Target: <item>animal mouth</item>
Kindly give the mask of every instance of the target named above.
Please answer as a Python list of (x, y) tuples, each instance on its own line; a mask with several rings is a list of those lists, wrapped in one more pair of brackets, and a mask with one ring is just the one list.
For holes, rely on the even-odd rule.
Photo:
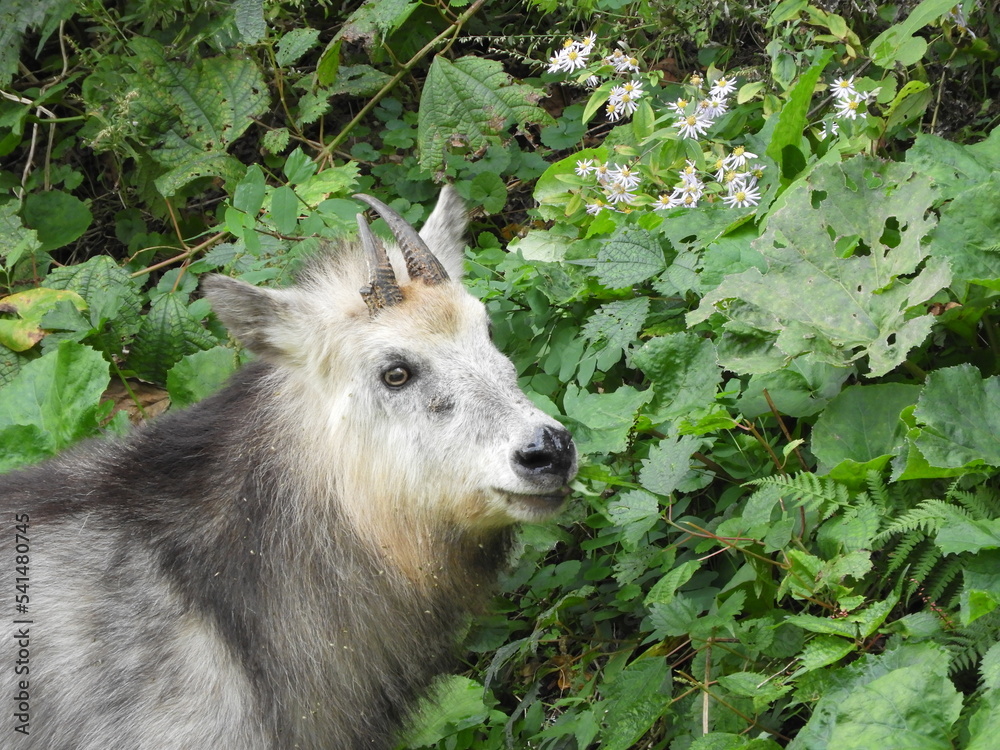
[(553, 492), (543, 493), (518, 493), (500, 490), (505, 497), (508, 503), (524, 506), (537, 510), (551, 512), (561, 506), (571, 491), (568, 487), (563, 487)]

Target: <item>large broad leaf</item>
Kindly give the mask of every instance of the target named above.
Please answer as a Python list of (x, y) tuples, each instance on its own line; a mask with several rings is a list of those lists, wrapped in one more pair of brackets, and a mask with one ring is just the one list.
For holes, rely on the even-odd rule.
[[(718, 288), (704, 297), (700, 307), (687, 317), (690, 325), (704, 320), (718, 310), (729, 317), (728, 329), (770, 331), (770, 338), (787, 360), (807, 354), (822, 362), (844, 366), (866, 355), (871, 376), (884, 375), (903, 361), (910, 350), (924, 341), (932, 326), (933, 316), (916, 314), (930, 298), (952, 279), (946, 261), (928, 257), (921, 242), (934, 223), (926, 214), (934, 199), (930, 181), (916, 174), (910, 166), (858, 156), (842, 164), (821, 167), (786, 193), (785, 205), (770, 216), (767, 230), (753, 245), (766, 259), (767, 271), (752, 268), (726, 278)], [(722, 363), (737, 369), (739, 363)]]
[(914, 441), (915, 446), (931, 466), (946, 468), (973, 467), (984, 465), (1000, 467), (1000, 441), (997, 436), (1000, 423), (1000, 376), (983, 379), (974, 367), (967, 364), (940, 370), (930, 373), (913, 416), (921, 429)]
[(512, 83), (499, 62), (468, 56), (451, 62), (441, 57), (434, 58), (421, 97), (419, 113), (418, 137), (421, 167), (433, 170), (443, 167), (445, 156), (452, 147), (474, 152), (493, 144), (499, 144), (511, 126), (529, 123), (552, 124), (554, 119), (536, 105), (542, 94), (532, 87)]
[(863, 478), (867, 470), (880, 470), (903, 446), (907, 427), (900, 417), (902, 409), (915, 403), (920, 392), (919, 386), (896, 383), (883, 384), (849, 386), (833, 399), (815, 424), (812, 435), (812, 451), (820, 461), (819, 472), (824, 473), (838, 467), (837, 478)]
[(982, 285), (994, 290), (1000, 290), (1000, 202), (996, 201), (1000, 189), (1000, 172), (993, 172), (989, 179), (960, 193), (946, 206), (942, 209), (940, 222), (932, 234), (931, 250), (934, 256), (946, 258), (950, 262), (956, 281), (965, 281)]
[(53, 454), (80, 439), (97, 432), (100, 399), (109, 382), (108, 364), (100, 354), (92, 349), (72, 341), (65, 341), (54, 351), (24, 365), (12, 382), (0, 391), (0, 455), (0, 470), (7, 470), (20, 463), (25, 463)]
[(131, 60), (135, 70), (126, 77), (138, 95), (131, 110), (141, 137), (151, 146), (153, 159), (169, 170), (155, 182), (161, 193), (168, 196), (195, 178), (205, 176), (218, 176), (228, 180), (238, 179), (244, 171), (241, 163), (224, 152), (268, 106), (267, 89), (257, 65), (247, 57), (194, 57), (188, 61), (171, 59), (164, 48), (154, 40), (140, 37), (133, 40), (130, 46), (135, 55)]

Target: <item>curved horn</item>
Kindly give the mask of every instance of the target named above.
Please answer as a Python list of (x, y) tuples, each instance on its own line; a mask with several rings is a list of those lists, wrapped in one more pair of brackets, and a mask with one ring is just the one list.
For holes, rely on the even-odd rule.
[(449, 276), (441, 263), (433, 254), (414, 228), (396, 211), (378, 199), (366, 194), (357, 194), (352, 196), (371, 206), (387, 223), (396, 239), (405, 260), (407, 269), (411, 279), (419, 278), (429, 285), (435, 285), (449, 280)]
[(382, 308), (392, 306), (401, 302), (403, 298), (390, 263), (386, 250), (380, 241), (375, 237), (363, 215), (359, 213), (357, 217), (360, 238), (365, 251), (370, 277), (369, 284), (362, 288), (360, 292), (368, 308), (371, 317), (375, 317)]

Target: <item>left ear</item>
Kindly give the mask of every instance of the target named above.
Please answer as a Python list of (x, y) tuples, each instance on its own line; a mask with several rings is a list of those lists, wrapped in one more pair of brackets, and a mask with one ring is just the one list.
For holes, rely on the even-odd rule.
[(419, 233), (437, 259), (442, 263), (451, 279), (460, 280), (465, 274), (464, 252), (465, 248), (465, 234), (468, 222), (468, 217), (464, 202), (451, 186), (446, 185), (442, 190), (435, 208)]

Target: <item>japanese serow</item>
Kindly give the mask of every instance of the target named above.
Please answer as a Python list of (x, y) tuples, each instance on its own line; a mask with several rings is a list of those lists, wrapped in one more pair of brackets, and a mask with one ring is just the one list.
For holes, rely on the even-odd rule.
[(386, 220), (396, 240), (385, 247), (359, 215), (360, 239), (314, 261), (290, 289), (263, 289), (223, 276), (207, 277), (202, 286), (222, 323), (256, 356), (222, 391), (191, 408), (155, 420), (123, 439), (93, 441), (37, 466), (0, 477), (0, 500), (6, 525), (0, 537), (0, 565), (6, 574), (0, 610), (9, 637), (0, 686), (5, 701), (2, 747), (62, 750), (368, 750), (392, 747), (415, 702), (436, 677), (456, 666), (456, 638), (470, 615), (485, 606), (498, 571), (506, 564), (515, 524), (549, 518), (561, 507), (578, 462), (568, 431), (532, 405), (518, 388), (514, 366), (491, 342), (486, 309), (461, 286), (466, 210), (453, 190), (446, 188), (420, 234), (388, 206), (369, 196), (358, 196)]

